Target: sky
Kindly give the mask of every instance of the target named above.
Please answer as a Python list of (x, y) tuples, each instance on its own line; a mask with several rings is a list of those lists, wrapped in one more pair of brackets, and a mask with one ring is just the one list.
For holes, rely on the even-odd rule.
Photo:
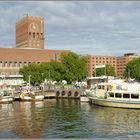
[(23, 1), (7, 2), (1, 1), (0, 4), (0, 47), (9, 48), (15, 48), (15, 25), (17, 20), (19, 20), (26, 14), (33, 16), (43, 16), (45, 21), (45, 48), (48, 49), (66, 50), (70, 50), (79, 54), (88, 55), (86, 54), (95, 55), (107, 55), (111, 56), (113, 55), (117, 56), (121, 56), (125, 53), (129, 53), (131, 52), (140, 55), (140, 1), (58, 1)]

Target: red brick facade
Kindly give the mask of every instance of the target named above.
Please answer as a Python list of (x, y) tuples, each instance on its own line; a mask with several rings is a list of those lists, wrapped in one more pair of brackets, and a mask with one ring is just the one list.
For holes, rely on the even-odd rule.
[(34, 49), (27, 49), (9, 48), (0, 48), (0, 70), (1, 74), (5, 74), (4, 73), (8, 76), (9, 75), (18, 75), (19, 73), (19, 69), (23, 67), (25, 65), (29, 65), (27, 64), (33, 63), (48, 62), (52, 60), (60, 61), (61, 53), (63, 52), (67, 52), (69, 51), (59, 50), (48, 50), (44, 49), (40, 50)]
[[(0, 48), (0, 74), (8, 76), (11, 75), (19, 75), (19, 69), (23, 67), (25, 65), (27, 65), (31, 63), (35, 63), (48, 62), (52, 60), (60, 61), (61, 53), (64, 52), (70, 52), (67, 50), (52, 50), (44, 49), (44, 17), (39, 17), (27, 16), (16, 22), (16, 48)], [(134, 58), (138, 57), (140, 57), (133, 54), (125, 54), (125, 55), (121, 57), (111, 56), (99, 56), (89, 55), (87, 56), (88, 60), (87, 69), (89, 78), (91, 76), (92, 76), (95, 69), (95, 66), (101, 64), (111, 64), (115, 69), (117, 76), (122, 77), (125, 68), (127, 63)]]
[(97, 56), (89, 55), (87, 56), (88, 62), (88, 67), (87, 65), (88, 73), (88, 77), (95, 76), (94, 74), (93, 76), (93, 74), (95, 70), (95, 66), (101, 64), (111, 64), (115, 69), (116, 71), (116, 57), (114, 56)]
[(16, 48), (0, 48), (0, 75), (4, 75), (7, 77), (11, 76), (12, 75), (17, 77), (19, 74), (19, 69), (23, 67), (25, 65), (27, 65), (31, 63), (35, 63), (48, 62), (52, 60), (60, 61), (60, 59), (62, 52), (69, 52), (69, 50), (52, 50), (44, 49), (44, 19), (43, 17), (39, 17), (28, 16), (24, 17), (16, 23)]
[(135, 58), (139, 57), (139, 56), (132, 53), (127, 53), (129, 54), (123, 54), (125, 55), (120, 57), (112, 56), (97, 56), (89, 55), (87, 56), (88, 60), (87, 68), (88, 74), (89, 77), (94, 76), (93, 74), (95, 70), (95, 66), (101, 64), (110, 64), (115, 68), (116, 76), (121, 77), (122, 77), (126, 66), (129, 61)]
[(23, 18), (16, 23), (16, 47), (19, 48), (35, 48), (44, 49), (44, 18), (42, 17), (27, 16)]

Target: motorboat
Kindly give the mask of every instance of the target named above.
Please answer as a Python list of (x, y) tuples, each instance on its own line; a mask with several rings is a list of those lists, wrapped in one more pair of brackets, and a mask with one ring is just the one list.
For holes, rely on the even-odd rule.
[[(95, 91), (93, 91), (89, 94), (88, 95), (89, 99), (93, 104), (103, 106), (112, 107), (127, 108), (131, 108), (140, 109), (140, 90), (136, 90), (134, 87), (133, 89), (131, 88), (136, 86), (133, 83), (130, 90), (130, 87), (129, 90), (127, 88), (123, 89), (119, 87), (118, 89), (116, 85), (114, 89), (113, 86), (111, 83), (101, 83), (99, 84), (98, 84)], [(126, 83), (125, 87), (127, 85)], [(92, 93), (92, 97), (91, 95)]]
[(87, 93), (86, 95), (86, 91), (84, 91), (83, 94), (80, 95), (80, 101), (83, 102), (89, 102), (89, 99)]
[(11, 103), (15, 100), (14, 99), (11, 92), (7, 90), (1, 90), (0, 95), (0, 104), (5, 103)]
[(32, 92), (22, 92), (20, 95), (21, 102), (22, 101), (40, 101), (44, 100), (44, 95), (40, 95), (35, 93), (36, 92), (30, 91)]

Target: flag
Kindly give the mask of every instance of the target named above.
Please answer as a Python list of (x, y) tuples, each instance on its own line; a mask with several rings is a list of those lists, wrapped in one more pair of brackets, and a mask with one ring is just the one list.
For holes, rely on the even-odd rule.
[(99, 64), (101, 65), (96, 65), (95, 68), (105, 68), (105, 64)]

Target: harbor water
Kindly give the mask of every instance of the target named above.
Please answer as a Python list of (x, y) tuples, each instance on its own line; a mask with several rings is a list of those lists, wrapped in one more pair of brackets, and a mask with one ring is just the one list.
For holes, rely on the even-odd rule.
[(10, 104), (0, 104), (0, 138), (135, 138), (140, 137), (140, 110), (132, 109), (124, 109), (118, 108), (102, 107), (87, 103), (82, 103), (77, 99), (46, 99), (42, 102), (21, 102), (17, 101)]

